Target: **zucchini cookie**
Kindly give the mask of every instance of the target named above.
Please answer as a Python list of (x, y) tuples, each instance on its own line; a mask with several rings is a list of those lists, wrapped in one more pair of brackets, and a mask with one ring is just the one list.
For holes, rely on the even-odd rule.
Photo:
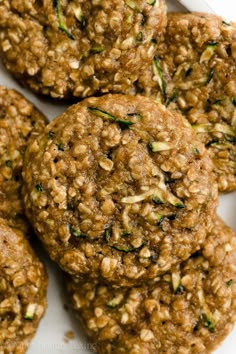
[(46, 126), (46, 120), (42, 114), (34, 108), (32, 104), (26, 100), (23, 96), (14, 90), (9, 90), (1, 86), (0, 87), (0, 217), (8, 219), (9, 225), (22, 229), (25, 233), (28, 225), (24, 222), (23, 215), (23, 208), (20, 193), (21, 193), (22, 179), (21, 174), (23, 162), (23, 157), (29, 138), (37, 135)]
[(81, 283), (74, 280), (68, 279), (68, 289), (71, 302), (88, 336), (93, 341), (98, 353), (103, 354), (121, 353), (132, 354), (204, 354), (209, 353), (216, 348), (231, 330), (236, 319), (236, 234), (218, 218), (211, 233), (204, 244), (202, 250), (193, 255), (186, 261), (179, 265), (170, 272), (160, 277), (155, 284), (149, 286), (145, 285), (132, 288), (117, 288), (97, 282), (88, 282)]
[(47, 274), (43, 265), (33, 251), (21, 231), (15, 229), (9, 228), (3, 219), (0, 219), (0, 272), (1, 276), (0, 281), (0, 354), (21, 354), (25, 353), (37, 329), (40, 320), (44, 314), (46, 307)]
[(129, 93), (133, 88), (133, 83), (137, 80), (140, 69), (151, 62), (155, 53), (155, 44), (166, 23), (166, 5), (164, 0), (114, 0), (110, 1), (102, 0), (95, 1), (75, 0), (71, 1), (51, 0), (40, 2), (32, 0), (28, 1), (17, 0), (13, 1), (3, 0), (0, 7), (0, 44), (3, 60), (7, 69), (23, 83), (27, 84), (32, 90), (58, 98), (62, 98), (74, 96), (81, 97), (86, 97), (99, 92), (125, 92)]
[(223, 192), (231, 191), (236, 189), (236, 25), (232, 23), (227, 23), (220, 17), (206, 14), (197, 13), (193, 14), (168, 14), (168, 23), (165, 36), (158, 46), (157, 54), (152, 67), (141, 76), (140, 85), (146, 95), (150, 95), (164, 102), (172, 108), (178, 109), (189, 121), (197, 133), (199, 138), (207, 146), (218, 180), (219, 190)]
[(23, 192), (26, 211), (36, 231), (50, 255), (64, 270), (75, 276), (102, 277), (108, 281), (124, 286), (130, 286), (144, 280), (153, 279), (158, 275), (165, 272), (174, 264), (186, 259), (199, 248), (211, 226), (217, 202), (217, 187), (212, 174), (212, 164), (202, 143), (196, 140), (189, 123), (177, 113), (168, 111), (164, 106), (156, 104), (153, 100), (140, 96), (109, 95), (97, 98), (90, 98), (71, 107), (47, 126), (43, 134), (36, 138), (27, 148), (23, 173), (24, 183)]

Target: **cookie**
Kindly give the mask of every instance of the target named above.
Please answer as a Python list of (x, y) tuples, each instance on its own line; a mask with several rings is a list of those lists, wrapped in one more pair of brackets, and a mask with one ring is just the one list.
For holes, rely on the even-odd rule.
[(33, 251), (22, 232), (16, 229), (10, 228), (4, 220), (0, 218), (0, 272), (1, 276), (0, 281), (0, 354), (8, 353), (21, 354), (25, 353), (37, 329), (40, 320), (43, 316), (47, 305), (46, 297), (47, 281), (47, 275), (43, 265)]
[(28, 85), (32, 90), (57, 98), (86, 97), (96, 93), (119, 92), (131, 92), (139, 74), (140, 69), (152, 61), (155, 51), (155, 44), (166, 23), (166, 5), (164, 0), (121, 0), (113, 0), (108, 2), (104, 0), (94, 1), (64, 1), (58, 0), (39, 3), (32, 0), (22, 4), (22, 0), (13, 1), (3, 0), (0, 7), (0, 29), (1, 37), (0, 44), (1, 52), (6, 68), (23, 83)]
[(159, 44), (155, 58), (149, 70), (144, 70), (140, 77), (139, 88), (145, 95), (154, 97), (168, 106), (181, 112), (188, 120), (196, 132), (199, 138), (205, 145), (213, 162), (220, 192), (228, 192), (236, 189), (236, 70), (236, 24), (228, 23), (218, 16), (200, 13), (185, 14), (177, 13), (168, 15), (168, 24), (165, 34)]
[(97, 98), (90, 98), (71, 107), (47, 126), (43, 134), (36, 138), (27, 148), (23, 175), (24, 181), (23, 195), (26, 212), (33, 225), (36, 232), (51, 256), (64, 270), (75, 276), (102, 277), (106, 280), (124, 286), (130, 286), (155, 277), (165, 272), (175, 264), (186, 259), (200, 247), (206, 236), (207, 231), (211, 226), (217, 203), (217, 187), (212, 174), (212, 164), (202, 143), (196, 140), (193, 132), (187, 121), (177, 113), (168, 111), (164, 106), (156, 104), (153, 100), (139, 96), (109, 95)]
[(155, 284), (149, 285), (144, 284), (133, 288), (119, 288), (97, 282), (88, 281), (81, 283), (70, 277), (67, 281), (68, 289), (71, 302), (88, 336), (99, 354), (125, 353), (130, 354), (204, 354), (212, 352), (222, 341), (232, 328), (236, 320), (236, 234), (218, 218), (214, 227), (203, 246), (202, 250), (194, 254), (186, 261), (178, 265), (171, 271), (160, 277)]
[(46, 118), (27, 100), (19, 93), (14, 90), (10, 90), (0, 85), (0, 217), (8, 219), (9, 225), (22, 229), (25, 233), (28, 226), (24, 220), (21, 196), (22, 175), (21, 177), (24, 154), (28, 142), (31, 137), (33, 138), (46, 126)]

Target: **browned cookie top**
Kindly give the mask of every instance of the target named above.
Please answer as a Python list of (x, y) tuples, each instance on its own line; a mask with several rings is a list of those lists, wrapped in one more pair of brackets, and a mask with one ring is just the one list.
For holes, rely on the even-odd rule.
[(39, 1), (5, 0), (0, 3), (0, 31), (1, 35), (0, 46), (3, 59), (7, 69), (23, 82), (30, 86), (34, 91), (60, 98), (75, 96), (82, 97), (90, 96), (97, 92), (130, 92), (139, 74), (140, 69), (151, 62), (155, 51), (155, 43), (166, 23), (166, 5), (164, 0), (114, 0), (110, 1), (102, 0), (91, 1), (79, 0), (68, 1), (56, 0)]
[(0, 354), (7, 354), (11, 353), (16, 354), (22, 354), (26, 352), (31, 340), (35, 333), (38, 326), (39, 321), (42, 317), (46, 308), (46, 299), (47, 275), (43, 265), (33, 251), (22, 233), (18, 230), (9, 228), (4, 220), (0, 218)]
[(9, 90), (1, 86), (0, 87), (0, 217), (6, 218), (11, 225), (18, 227), (24, 230), (27, 226), (22, 219), (23, 208), (20, 194), (21, 190), (22, 180), (21, 174), (23, 162), (23, 158), (27, 143), (31, 136), (33, 138), (46, 126), (46, 119), (38, 110), (19, 93), (14, 90)]
[(211, 233), (203, 245), (202, 250), (194, 254), (187, 260), (159, 278), (156, 283), (150, 286), (144, 285), (132, 288), (116, 288), (96, 282), (87, 281), (82, 283), (68, 278), (68, 289), (72, 304), (86, 332), (99, 354), (157, 354), (208, 354), (219, 345), (232, 328), (236, 318), (236, 234), (218, 218)]
[(211, 219), (214, 214), (217, 201), (216, 185), (212, 175), (212, 164), (202, 143), (197, 141), (189, 124), (177, 113), (172, 113), (163, 106), (156, 104), (153, 100), (139, 96), (108, 95), (98, 98), (91, 98), (71, 107), (63, 114), (48, 125), (45, 131), (30, 144), (26, 153), (24, 172), (24, 199), (27, 213), (51, 257), (58, 262), (63, 269), (76, 276), (89, 275), (95, 278), (101, 276), (105, 279), (120, 285), (133, 285), (145, 279), (152, 279), (169, 269), (172, 265), (185, 259), (200, 247), (205, 238), (207, 230), (211, 225)]
[(220, 17), (212, 15), (199, 13), (187, 14), (168, 14), (168, 23), (165, 35), (160, 43), (152, 66), (148, 70), (144, 70), (140, 80), (140, 87), (144, 89), (145, 93), (163, 101), (166, 105), (178, 110), (187, 118), (197, 133), (199, 138), (207, 146), (218, 180), (219, 190), (224, 192), (236, 189), (236, 25), (232, 23), (227, 23)]

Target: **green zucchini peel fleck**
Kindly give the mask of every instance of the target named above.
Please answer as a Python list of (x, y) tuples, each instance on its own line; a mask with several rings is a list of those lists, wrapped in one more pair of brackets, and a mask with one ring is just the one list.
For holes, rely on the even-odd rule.
[(153, 70), (155, 75), (157, 79), (158, 84), (161, 90), (162, 95), (164, 99), (165, 101), (167, 97), (166, 90), (166, 81), (164, 80), (163, 69), (161, 68), (160, 61), (157, 55), (154, 57), (153, 64)]
[(128, 121), (121, 119), (119, 119), (113, 115), (105, 111), (101, 110), (97, 108), (92, 107), (88, 107), (88, 110), (92, 113), (98, 117), (109, 120), (113, 122), (119, 123), (118, 124), (122, 130), (128, 129), (133, 125), (136, 123), (129, 121)]
[(75, 39), (74, 37), (69, 31), (65, 23), (64, 23), (60, 0), (54, 0), (53, 2), (55, 10), (56, 10), (57, 19), (58, 23), (58, 27), (63, 33), (67, 35), (67, 37), (73, 40)]

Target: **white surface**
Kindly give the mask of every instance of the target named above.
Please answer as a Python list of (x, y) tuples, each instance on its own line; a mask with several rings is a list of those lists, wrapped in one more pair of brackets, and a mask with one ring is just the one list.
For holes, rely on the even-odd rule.
[[(70, 312), (65, 311), (64, 306), (66, 302), (62, 278), (60, 272), (56, 266), (51, 263), (44, 254), (48, 268), (49, 275), (48, 308), (45, 318), (41, 322), (39, 330), (30, 347), (28, 354), (88, 354), (92, 352), (89, 349), (89, 344), (85, 339), (79, 328), (78, 323)], [(66, 107), (66, 105), (56, 103), (55, 105), (50, 101), (41, 97), (37, 97), (29, 92), (28, 90), (22, 89), (0, 65), (0, 84), (4, 85), (10, 88), (16, 88), (24, 94), (39, 107), (39, 109), (47, 115), (51, 119), (61, 113)], [(236, 207), (236, 193), (232, 193), (220, 198), (219, 213), (227, 223), (229, 225), (236, 230), (236, 217), (235, 213)], [(217, 12), (231, 19), (236, 21), (236, 14), (234, 10), (236, 2), (232, 0), (208, 0), (209, 4), (213, 5)], [(236, 328), (215, 353), (216, 354), (236, 354)], [(76, 335), (76, 338), (68, 343), (64, 343), (64, 333), (72, 329)], [(176, 2), (169, 0), (170, 10), (183, 10), (184, 8)], [(188, 0), (191, 5), (196, 1)]]

